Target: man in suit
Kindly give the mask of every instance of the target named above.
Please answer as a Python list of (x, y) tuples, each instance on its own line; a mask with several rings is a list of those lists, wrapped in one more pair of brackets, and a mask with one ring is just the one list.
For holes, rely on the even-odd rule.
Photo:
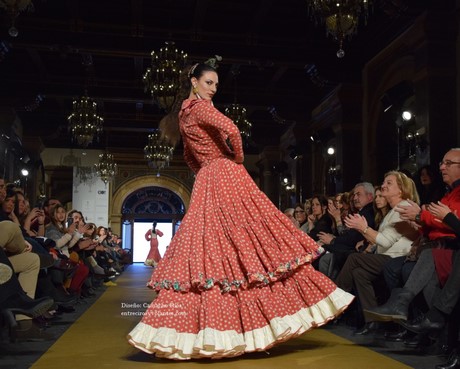
[[(358, 242), (364, 240), (364, 236), (359, 231), (351, 229), (338, 236), (332, 234), (321, 232), (319, 234), (319, 239), (327, 253), (322, 256), (319, 261), (319, 271), (334, 279), (344, 264), (348, 255), (356, 251), (355, 247)], [(374, 228), (375, 226), (373, 203), (375, 192), (373, 185), (367, 181), (356, 184), (352, 192), (352, 199), (354, 207), (358, 213), (366, 218), (369, 227)]]

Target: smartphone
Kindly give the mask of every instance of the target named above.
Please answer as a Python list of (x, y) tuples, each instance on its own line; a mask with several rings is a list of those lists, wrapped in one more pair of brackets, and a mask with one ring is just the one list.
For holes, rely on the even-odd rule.
[(43, 210), (44, 205), (44, 201), (46, 200), (42, 199), (38, 201), (35, 207), (41, 210)]
[(73, 222), (73, 218), (72, 217), (68, 217), (70, 218), (67, 218), (67, 227), (69, 227)]

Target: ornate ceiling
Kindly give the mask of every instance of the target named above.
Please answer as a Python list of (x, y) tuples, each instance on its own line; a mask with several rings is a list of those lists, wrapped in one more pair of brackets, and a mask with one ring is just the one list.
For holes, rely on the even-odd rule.
[(150, 64), (150, 52), (163, 46), (165, 41), (174, 41), (178, 48), (188, 53), (190, 62), (203, 61), (217, 54), (223, 57), (219, 67), (220, 89), (214, 102), (221, 111), (235, 100), (235, 70), (237, 75), (237, 101), (248, 109), (248, 118), (253, 124), (252, 139), (247, 149), (256, 152), (266, 145), (277, 144), (279, 137), (290, 123), (308, 124), (312, 109), (339, 83), (360, 83), (361, 71), (365, 63), (408, 27), (419, 14), (437, 1), (399, 0), (375, 1), (367, 25), (361, 24), (357, 35), (343, 46), (347, 55), (341, 59), (336, 57), (338, 45), (326, 36), (324, 27), (311, 20), (305, 0), (98, 0), (34, 0), (34, 11), (20, 13), (15, 23), (19, 33), (16, 38), (8, 35), (9, 19), (4, 11), (0, 8), (0, 106), (14, 108), (22, 121), (25, 136), (40, 136), (47, 147), (71, 147), (67, 118), (71, 111), (72, 101), (86, 91), (99, 104), (99, 111), (104, 117), (104, 136), (96, 147), (123, 148), (142, 151), (148, 133), (155, 128), (164, 114), (143, 90), (142, 75)]

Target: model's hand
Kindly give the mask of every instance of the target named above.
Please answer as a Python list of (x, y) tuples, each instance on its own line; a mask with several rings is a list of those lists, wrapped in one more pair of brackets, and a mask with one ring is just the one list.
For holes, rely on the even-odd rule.
[(240, 164), (242, 164), (244, 161), (244, 155), (235, 155), (235, 158), (234, 159), (235, 163)]

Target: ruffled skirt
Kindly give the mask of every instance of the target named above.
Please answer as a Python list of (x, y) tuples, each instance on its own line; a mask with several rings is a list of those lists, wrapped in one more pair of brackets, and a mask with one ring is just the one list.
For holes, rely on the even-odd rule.
[(353, 301), (353, 296), (336, 287), (334, 283), (313, 268), (310, 263), (317, 257), (318, 247), (314, 241), (292, 224), (256, 186), (243, 166), (226, 159), (216, 159), (201, 169), (196, 178), (190, 207), (179, 229), (153, 274), (148, 286), (158, 291), (158, 296), (150, 305), (141, 321), (128, 335), (129, 342), (139, 349), (157, 356), (171, 359), (212, 358), (233, 357), (248, 352), (261, 351), (326, 323), (341, 313)]

